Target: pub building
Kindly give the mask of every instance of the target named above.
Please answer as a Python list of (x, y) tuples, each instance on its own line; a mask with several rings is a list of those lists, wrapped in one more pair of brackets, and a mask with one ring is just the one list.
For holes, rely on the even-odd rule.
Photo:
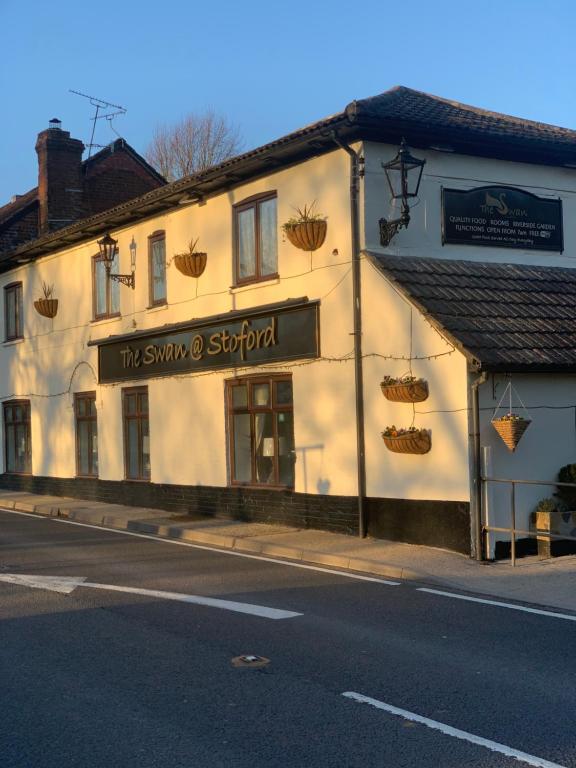
[(168, 513), (227, 517), (379, 537), (446, 548), (480, 557), (498, 556), (510, 543), (510, 526), (510, 487), (500, 480), (514, 480), (518, 546), (533, 525), (535, 508), (555, 488), (525, 483), (530, 480), (555, 481), (559, 468), (576, 460), (576, 271), (576, 132), (460, 104), (398, 86), (378, 96), (351, 102), (343, 111), (198, 174), (152, 188), (95, 212), (81, 212), (53, 226), (16, 230), (18, 200), (0, 209), (0, 276), (3, 301), (0, 388), (2, 402), (1, 487), (157, 508)]

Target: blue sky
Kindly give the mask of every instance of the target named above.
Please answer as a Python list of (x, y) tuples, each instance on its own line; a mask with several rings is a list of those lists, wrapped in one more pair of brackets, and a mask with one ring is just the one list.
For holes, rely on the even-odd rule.
[[(128, 113), (114, 122), (115, 129), (143, 154), (157, 122), (171, 123), (189, 112), (200, 112), (210, 107), (238, 124), (248, 150), (338, 111), (354, 99), (379, 94), (397, 83), (485, 108), (576, 129), (574, 37), (576, 5), (572, 0), (413, 0), (408, 3), (372, 0), (357, 3), (293, 0), (289, 3), (257, 0), (201, 2), (194, 0), (169, 0), (165, 3), (128, 0), (100, 0), (96, 3), (0, 0), (2, 117), (0, 157), (0, 205), (37, 184), (35, 137), (56, 116), (75, 138), (89, 141), (93, 109), (87, 101), (68, 92), (74, 89), (126, 107)], [(105, 121), (100, 121), (94, 141), (103, 145), (116, 138)]]

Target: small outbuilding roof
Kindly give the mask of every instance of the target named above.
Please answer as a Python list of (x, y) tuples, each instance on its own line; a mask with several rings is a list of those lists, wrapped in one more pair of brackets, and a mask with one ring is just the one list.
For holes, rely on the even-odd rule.
[(424, 258), (410, 258), (366, 252), (389, 281), (446, 337), (467, 357), (476, 370), (494, 372), (576, 372), (576, 270), (565, 268)]

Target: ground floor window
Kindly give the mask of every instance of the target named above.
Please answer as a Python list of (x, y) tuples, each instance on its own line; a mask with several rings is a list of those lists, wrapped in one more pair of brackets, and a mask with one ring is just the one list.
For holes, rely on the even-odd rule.
[(227, 382), (226, 388), (229, 440), (229, 450), (232, 484), (274, 486), (294, 488), (295, 455), (294, 446), (292, 376), (272, 376), (235, 379)]
[(25, 474), (31, 473), (31, 439), (30, 416), (30, 402), (26, 400), (19, 401), (8, 401), (3, 404), (5, 459), (6, 472)]
[(126, 479), (135, 480), (150, 480), (150, 448), (149, 431), (148, 392), (147, 387), (140, 387), (136, 388), (123, 389), (123, 416), (124, 438), (125, 472)]
[(96, 400), (95, 392), (75, 393), (74, 402), (76, 429), (76, 463), (78, 476), (91, 476), (96, 477), (98, 473), (98, 446)]

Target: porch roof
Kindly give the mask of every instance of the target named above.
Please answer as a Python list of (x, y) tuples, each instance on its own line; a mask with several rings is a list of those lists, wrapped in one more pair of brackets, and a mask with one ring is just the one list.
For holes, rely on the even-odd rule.
[(366, 254), (391, 283), (447, 338), (465, 355), (476, 370), (494, 372), (555, 372), (576, 373), (576, 270), (568, 268), (392, 256), (367, 251)]

